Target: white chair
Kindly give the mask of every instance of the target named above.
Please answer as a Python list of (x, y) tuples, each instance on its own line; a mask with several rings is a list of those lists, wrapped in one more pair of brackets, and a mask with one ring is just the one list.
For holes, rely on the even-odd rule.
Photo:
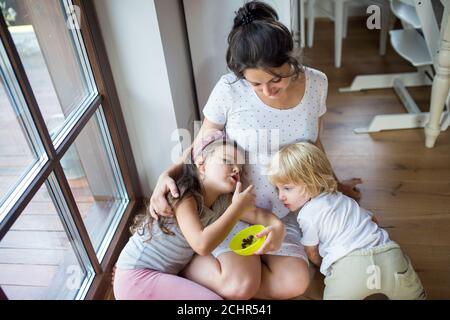
[[(324, 10), (328, 17), (334, 21), (335, 25), (335, 65), (337, 68), (341, 67), (342, 53), (342, 39), (346, 37), (347, 34), (348, 6), (356, 3), (368, 5), (373, 4), (379, 5), (381, 10), (381, 21), (380, 44), (379, 51), (380, 55), (384, 55), (386, 51), (387, 36), (389, 28), (390, 15), (389, 4), (388, 0), (338, 0), (327, 0), (332, 2), (332, 12)], [(315, 14), (316, 0), (308, 0), (307, 6), (308, 24), (308, 47), (312, 47), (313, 44), (314, 32)], [(301, 32), (303, 32), (305, 23), (304, 14), (300, 16), (300, 24)], [(303, 13), (305, 0), (300, 0), (300, 9)], [(303, 42), (304, 44), (304, 34), (303, 36)]]
[[(441, 131), (445, 130), (448, 128), (450, 121), (450, 111), (446, 114), (442, 121), (441, 121), (446, 99), (446, 97), (448, 102), (450, 83), (450, 25), (448, 21), (450, 13), (450, 1), (442, 1), (445, 7), (441, 27), (441, 36), (442, 38), (438, 55), (435, 61), (436, 71), (436, 75), (433, 81), (430, 105), (429, 120), (425, 127), (424, 131), (426, 139), (425, 144), (428, 149), (434, 147), (436, 140)], [(448, 110), (449, 103), (447, 103), (447, 112)]]
[[(440, 31), (431, 1), (420, 0), (391, 0), (391, 10), (402, 21), (403, 29), (394, 30), (390, 31), (391, 44), (395, 51), (417, 68), (417, 72), (412, 72), (389, 74), (361, 75), (355, 77), (350, 87), (340, 89), (339, 92), (346, 92), (386, 88), (393, 88), (406, 109), (408, 113), (379, 115), (375, 116), (368, 127), (355, 129), (354, 133), (363, 133), (378, 132), (384, 130), (391, 130), (417, 128), (423, 127), (428, 123), (426, 132), (427, 136), (427, 146), (432, 147), (439, 130), (446, 130), (450, 124), (449, 112), (443, 113), (441, 102), (446, 100), (447, 94), (446, 89), (448, 78), (445, 74), (450, 66), (445, 56), (449, 53), (444, 52), (439, 60), (440, 66), (436, 63), (440, 44), (440, 32), (443, 36), (450, 10), (450, 0), (441, 0), (444, 10)], [(438, 71), (438, 78), (433, 93), (431, 108), (434, 115), (429, 123), (430, 112), (421, 112), (406, 88), (408, 87), (432, 85), (435, 75), (434, 69)], [(448, 42), (443, 41), (442, 45), (445, 52), (450, 50)]]

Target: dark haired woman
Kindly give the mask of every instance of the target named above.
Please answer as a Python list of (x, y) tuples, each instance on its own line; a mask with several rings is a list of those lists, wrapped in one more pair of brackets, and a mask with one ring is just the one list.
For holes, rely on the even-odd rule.
[[(249, 183), (253, 184), (256, 197), (256, 206), (272, 211), (285, 223), (286, 235), (280, 249), (261, 256), (241, 257), (231, 252), (228, 247), (229, 239), (237, 232), (248, 225), (240, 221), (225, 241), (215, 249), (212, 256), (196, 256), (184, 271), (185, 276), (217, 292), (225, 287), (241, 289), (224, 296), (235, 298), (286, 299), (303, 294), (309, 284), (308, 260), (300, 241), (301, 236), (294, 215), (277, 200), (277, 193), (268, 180), (265, 171), (270, 158), (282, 145), (303, 141), (310, 141), (321, 147), (319, 136), (321, 118), (326, 111), (327, 79), (324, 73), (302, 65), (300, 58), (295, 52), (291, 33), (278, 19), (277, 13), (267, 4), (257, 1), (247, 3), (236, 12), (233, 28), (228, 37), (227, 64), (232, 73), (224, 75), (215, 86), (203, 111), (205, 117), (199, 136), (212, 129), (226, 130), (227, 135), (234, 140), (248, 152), (249, 160), (245, 167)], [(164, 195), (170, 191), (175, 196), (177, 192), (173, 178), (178, 175), (181, 166), (178, 162), (161, 175), (151, 199), (151, 211), (154, 216), (170, 214), (170, 210)], [(355, 186), (361, 180), (354, 179), (339, 185), (342, 192), (356, 198), (360, 196)], [(229, 275), (217, 269), (218, 261), (226, 260), (230, 267)], [(233, 272), (232, 265), (239, 266), (240, 273)]]

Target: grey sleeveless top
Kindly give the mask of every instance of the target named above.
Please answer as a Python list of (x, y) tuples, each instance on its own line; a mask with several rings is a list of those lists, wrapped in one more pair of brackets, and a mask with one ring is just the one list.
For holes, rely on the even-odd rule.
[[(128, 242), (122, 251), (117, 262), (117, 267), (121, 269), (137, 269), (146, 268), (172, 274), (178, 274), (189, 262), (193, 256), (194, 252), (181, 232), (174, 218), (172, 218), (166, 225), (167, 229), (174, 233), (174, 235), (169, 235), (162, 232), (157, 223), (151, 226), (151, 235), (147, 224), (131, 236)], [(220, 217), (228, 207), (230, 199), (227, 195), (221, 195), (212, 206), (212, 210), (203, 205), (203, 213), (199, 216), (204, 227), (212, 223)]]

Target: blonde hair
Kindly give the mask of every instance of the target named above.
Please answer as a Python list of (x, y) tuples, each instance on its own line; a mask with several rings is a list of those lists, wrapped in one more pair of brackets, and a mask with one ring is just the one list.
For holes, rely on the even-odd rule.
[(297, 185), (301, 185), (305, 187), (305, 191), (311, 196), (315, 196), (323, 192), (328, 192), (332, 193), (337, 192), (337, 182), (334, 177), (331, 165), (326, 156), (319, 148), (312, 144), (304, 142), (292, 144), (283, 147), (275, 154), (271, 160), (268, 172), (269, 181), (273, 184), (287, 184), (291, 183)]

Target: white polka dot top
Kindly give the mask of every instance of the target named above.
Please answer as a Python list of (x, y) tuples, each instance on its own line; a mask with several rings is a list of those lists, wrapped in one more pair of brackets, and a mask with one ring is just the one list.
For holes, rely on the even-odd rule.
[(268, 106), (260, 99), (245, 79), (237, 80), (235, 75), (231, 73), (222, 76), (213, 90), (203, 110), (204, 116), (211, 122), (224, 125), (227, 135), (248, 152), (248, 162), (245, 166), (248, 180), (254, 185), (257, 206), (271, 210), (281, 218), (287, 214), (288, 210), (278, 201), (275, 188), (270, 184), (265, 175), (265, 170), (271, 155), (284, 145), (302, 141), (316, 142), (318, 135), (318, 125), (319, 119), (326, 111), (326, 102), (328, 83), (326, 75), (320, 71), (310, 68), (305, 68), (305, 90), (303, 98), (297, 106), (287, 109), (279, 109)]

